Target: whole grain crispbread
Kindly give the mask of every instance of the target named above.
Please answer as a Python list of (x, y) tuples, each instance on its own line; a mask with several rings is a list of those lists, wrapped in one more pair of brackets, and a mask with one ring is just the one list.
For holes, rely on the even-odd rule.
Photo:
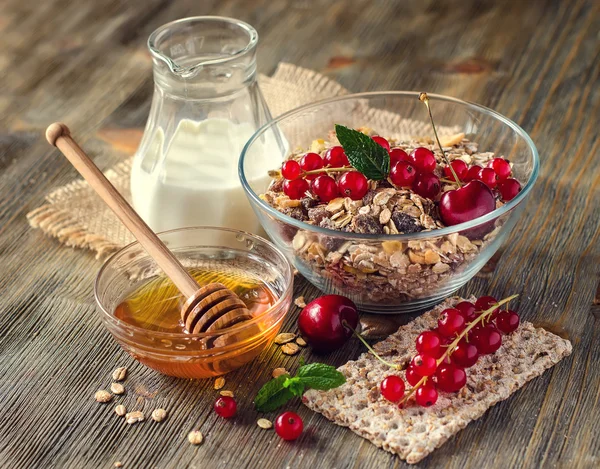
[[(410, 464), (419, 462), (469, 423), (480, 417), (493, 405), (507, 398), (528, 381), (539, 375), (571, 353), (571, 343), (541, 328), (537, 328), (525, 321), (513, 334), (503, 336), (503, 346), (494, 354), (481, 357), (476, 365), (468, 369), (467, 385), (456, 394), (440, 393), (437, 403), (429, 408), (418, 407), (412, 399), (403, 410), (380, 395), (379, 384), (384, 377), (394, 373), (404, 378), (404, 372), (395, 372), (375, 358), (371, 353), (364, 353), (355, 361), (350, 361), (338, 369), (346, 376), (347, 381), (344, 385), (329, 391), (308, 390), (303, 397), (303, 401), (308, 407), (340, 425), (345, 426), (380, 447), (399, 456)], [(407, 364), (416, 352), (415, 339), (422, 331), (436, 327), (438, 318), (442, 310), (464, 300), (456, 297), (450, 299), (406, 325), (373, 348), (387, 360), (402, 365)]]

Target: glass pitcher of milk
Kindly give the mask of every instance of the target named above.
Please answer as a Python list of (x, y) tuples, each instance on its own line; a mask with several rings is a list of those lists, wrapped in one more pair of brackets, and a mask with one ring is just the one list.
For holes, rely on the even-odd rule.
[[(149, 38), (148, 45), (153, 58), (154, 94), (150, 112), (142, 140), (133, 160), (131, 175), (131, 188), (134, 207), (154, 231), (201, 225), (227, 227), (257, 233), (260, 226), (243, 192), (237, 173), (238, 159), (245, 143), (259, 127), (268, 121), (270, 116), (256, 80), (256, 50), (258, 35), (253, 27), (238, 20), (220, 17), (194, 17), (171, 22), (154, 31)], [(276, 154), (265, 147), (261, 153), (267, 158)], [(265, 187), (268, 182), (268, 175), (255, 175), (265, 178)], [(280, 162), (274, 160), (272, 167), (276, 168)], [(265, 141), (264, 146), (277, 143)]]

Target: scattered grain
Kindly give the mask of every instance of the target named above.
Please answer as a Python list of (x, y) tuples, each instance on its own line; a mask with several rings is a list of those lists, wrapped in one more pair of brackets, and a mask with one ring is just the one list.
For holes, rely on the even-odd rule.
[(139, 411), (133, 411), (135, 412), (127, 413), (125, 417), (127, 425), (128, 424), (134, 424), (145, 420), (145, 416), (144, 416), (143, 412)]
[(221, 396), (232, 397), (232, 398), (234, 397), (234, 393), (232, 391), (226, 390), (221, 390), (220, 393)]
[(289, 374), (287, 370), (285, 368), (281, 367), (273, 370), (272, 374), (273, 378), (277, 378), (282, 375), (287, 375)]
[(287, 355), (293, 355), (297, 354), (300, 350), (300, 348), (296, 343), (290, 342), (285, 344), (281, 347), (282, 352)]
[(152, 419), (157, 422), (161, 422), (163, 420), (167, 417), (167, 413), (164, 409), (160, 408), (153, 410), (153, 411), (151, 415)]
[(269, 429), (273, 427), (273, 423), (269, 420), (264, 418), (260, 418), (259, 420), (258, 418), (257, 424), (260, 428), (265, 429)]
[(202, 443), (204, 438), (203, 437), (202, 433), (198, 430), (193, 430), (195, 431), (191, 431), (188, 435), (188, 440), (191, 444), (198, 445)]
[(108, 391), (104, 390), (99, 390), (95, 393), (95, 397), (94, 395), (96, 401), (102, 403), (106, 403), (111, 401), (113, 397)]
[(298, 337), (295, 342), (300, 346), (303, 347), (307, 346), (307, 344), (305, 340), (301, 337)]
[(274, 340), (275, 344), (282, 345), (290, 342), (294, 340), (296, 336), (296, 334), (290, 333), (281, 333), (276, 336)]
[(112, 383), (110, 388), (112, 393), (119, 395), (123, 394), (125, 391), (125, 389), (123, 385), (115, 382), (116, 383)]
[(225, 384), (225, 378), (221, 377), (219, 377), (215, 380), (214, 387), (215, 390), (219, 390), (223, 388)]
[(122, 417), (126, 415), (127, 411), (125, 406), (123, 405), (117, 405), (114, 410), (114, 411), (118, 416)]
[(122, 381), (126, 378), (127, 374), (127, 368), (125, 367), (120, 367), (116, 369), (115, 369), (112, 374), (112, 379), (115, 381)]

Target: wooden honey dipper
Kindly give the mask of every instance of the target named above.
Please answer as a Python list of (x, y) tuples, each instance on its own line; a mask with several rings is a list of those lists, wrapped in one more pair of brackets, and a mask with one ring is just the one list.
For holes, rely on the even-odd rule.
[[(79, 145), (71, 138), (69, 128), (64, 123), (53, 123), (46, 129), (46, 137), (49, 143), (58, 148), (121, 221), (179, 290), (187, 300), (182, 308), (181, 317), (189, 333), (216, 332), (248, 320), (253, 317), (243, 301), (232, 291), (220, 283), (212, 283), (201, 287), (166, 246), (150, 228), (97, 167)], [(229, 340), (215, 341), (215, 345), (228, 343)]]

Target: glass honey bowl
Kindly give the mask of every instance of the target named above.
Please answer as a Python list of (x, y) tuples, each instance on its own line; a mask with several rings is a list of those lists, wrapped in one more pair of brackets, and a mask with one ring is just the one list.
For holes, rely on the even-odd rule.
[(291, 267), (284, 255), (274, 245), (262, 238), (248, 233), (224, 228), (200, 227), (180, 229), (159, 233), (159, 237), (198, 281), (200, 285), (220, 281), (241, 297), (253, 315), (251, 319), (219, 331), (194, 334), (186, 333), (179, 316), (185, 299), (137, 242), (128, 245), (111, 256), (99, 271), (95, 284), (95, 297), (103, 323), (121, 346), (139, 362), (163, 374), (184, 378), (209, 378), (227, 373), (248, 363), (270, 344), (279, 331), (290, 306), (293, 288), (293, 275)]

